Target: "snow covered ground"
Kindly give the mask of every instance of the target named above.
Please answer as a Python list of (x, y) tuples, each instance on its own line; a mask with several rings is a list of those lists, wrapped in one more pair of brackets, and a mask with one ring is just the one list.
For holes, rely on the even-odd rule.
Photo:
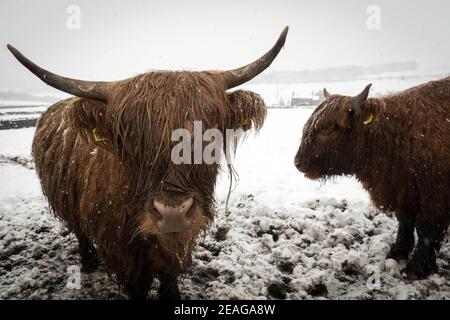
[[(404, 279), (401, 271), (406, 264), (384, 259), (395, 238), (397, 223), (394, 217), (374, 209), (358, 182), (351, 178), (339, 178), (323, 185), (305, 179), (293, 166), (293, 159), (298, 147), (303, 125), (312, 111), (299, 109), (270, 109), (266, 123), (258, 136), (250, 135), (238, 148), (235, 164), (240, 179), (230, 198), (229, 212), (225, 213), (224, 204), (228, 187), (227, 173), (221, 175), (217, 188), (218, 207), (215, 222), (210, 230), (199, 238), (192, 268), (180, 281), (182, 296), (187, 299), (264, 299), (269, 298), (310, 299), (450, 299), (450, 244), (445, 241), (438, 257), (439, 273), (421, 281), (411, 282)], [(34, 127), (11, 130), (0, 130), (0, 299), (125, 299), (101, 269), (91, 274), (82, 274), (81, 289), (70, 289), (66, 287), (69, 266), (79, 264), (76, 240), (50, 215), (31, 162), (30, 151)], [(374, 89), (378, 87), (380, 92), (395, 91), (424, 81), (416, 79), (405, 81), (374, 81)], [(330, 84), (330, 92), (356, 93), (363, 88), (363, 82), (347, 85)], [(275, 96), (273, 86), (253, 85), (248, 87), (268, 98)]]

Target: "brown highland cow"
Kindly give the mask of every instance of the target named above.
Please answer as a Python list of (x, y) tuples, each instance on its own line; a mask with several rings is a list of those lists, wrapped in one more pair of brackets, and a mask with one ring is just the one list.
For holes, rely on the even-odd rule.
[(194, 121), (202, 121), (203, 131), (212, 128), (219, 129), (225, 137), (227, 128), (258, 129), (262, 126), (267, 108), (258, 94), (247, 91), (226, 92), (227, 90), (249, 81), (269, 66), (283, 47), (288, 30), (287, 26), (272, 49), (255, 62), (238, 69), (226, 71), (185, 72), (157, 71), (145, 73), (125, 80), (113, 82), (90, 82), (62, 77), (41, 68), (29, 60), (9, 44), (9, 49), (22, 64), (48, 85), (77, 96), (57, 103), (49, 108), (39, 120), (33, 143), (32, 151), (43, 190), (55, 215), (61, 219), (78, 238), (83, 270), (90, 271), (98, 267), (97, 254), (101, 257), (107, 271), (131, 298), (146, 299), (154, 277), (160, 280), (159, 299), (176, 299), (180, 297), (177, 280), (190, 264), (192, 251), (197, 235), (208, 227), (214, 216), (214, 188), (220, 164), (174, 164), (171, 160), (171, 150), (178, 143), (171, 140), (173, 129), (183, 128), (192, 133)]
[(314, 112), (304, 127), (302, 141), (295, 159), (295, 166), (310, 179), (326, 179), (331, 176), (342, 175), (355, 175), (369, 193), (374, 205), (384, 210), (395, 211), (399, 223), (397, 237), (388, 256), (395, 259), (407, 259), (415, 245), (414, 228), (418, 235), (418, 242), (406, 268), (407, 277), (411, 280), (424, 278), (437, 270), (436, 255), (445, 236), (450, 220), (450, 77), (436, 81), (433, 81), (390, 96), (368, 99), (370, 84), (356, 97), (330, 95), (324, 90), (326, 99)]

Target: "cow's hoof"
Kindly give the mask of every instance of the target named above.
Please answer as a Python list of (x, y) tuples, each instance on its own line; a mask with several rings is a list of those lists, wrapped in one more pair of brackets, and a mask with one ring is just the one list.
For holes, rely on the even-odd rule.
[(407, 265), (405, 270), (407, 277), (407, 279), (412, 281), (425, 279), (426, 278), (433, 273), (437, 272), (438, 268), (435, 262), (423, 261), (425, 260), (418, 261), (418, 259), (412, 259)]

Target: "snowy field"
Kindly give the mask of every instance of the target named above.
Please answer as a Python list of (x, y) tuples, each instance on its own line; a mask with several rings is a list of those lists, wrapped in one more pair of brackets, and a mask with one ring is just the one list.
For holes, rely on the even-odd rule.
[[(251, 134), (238, 148), (235, 164), (240, 179), (230, 198), (229, 212), (225, 214), (224, 203), (228, 187), (227, 173), (221, 175), (217, 188), (217, 216), (211, 229), (200, 237), (194, 253), (194, 263), (189, 273), (179, 281), (182, 298), (190, 299), (450, 299), (450, 245), (447, 239), (438, 256), (439, 273), (424, 280), (414, 282), (406, 281), (401, 273), (406, 264), (384, 259), (395, 237), (397, 224), (395, 218), (372, 207), (367, 195), (353, 178), (339, 178), (323, 185), (305, 179), (294, 167), (293, 159), (299, 145), (302, 127), (313, 110), (295, 109), (270, 109), (264, 126), (258, 136)], [(34, 128), (0, 130), (0, 299), (126, 299), (101, 269), (91, 274), (82, 274), (81, 290), (66, 288), (68, 266), (80, 264), (76, 239), (70, 234), (50, 215), (31, 162), (30, 151)], [(426, 79), (373, 81), (375, 95), (403, 89), (426, 80)], [(328, 84), (329, 92), (355, 94), (362, 89), (367, 81)], [(277, 99), (273, 85), (249, 85), (246, 87), (261, 93), (268, 102)], [(317, 90), (322, 84), (301, 85), (304, 90)], [(287, 85), (285, 90), (277, 90), (288, 96), (296, 85)]]

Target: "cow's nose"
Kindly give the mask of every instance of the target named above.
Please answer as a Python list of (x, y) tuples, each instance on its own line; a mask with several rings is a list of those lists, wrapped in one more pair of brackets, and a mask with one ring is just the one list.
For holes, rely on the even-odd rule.
[(294, 159), (294, 164), (296, 168), (300, 171), (301, 171), (302, 165), (301, 161), (299, 156), (296, 156)]
[(190, 219), (188, 213), (192, 206), (194, 201), (193, 198), (188, 198), (179, 204), (169, 205), (163, 203), (157, 200), (154, 200), (154, 206), (157, 212), (161, 215), (161, 219), (157, 222), (160, 233), (169, 233), (182, 232), (187, 230), (191, 228), (191, 224)]

